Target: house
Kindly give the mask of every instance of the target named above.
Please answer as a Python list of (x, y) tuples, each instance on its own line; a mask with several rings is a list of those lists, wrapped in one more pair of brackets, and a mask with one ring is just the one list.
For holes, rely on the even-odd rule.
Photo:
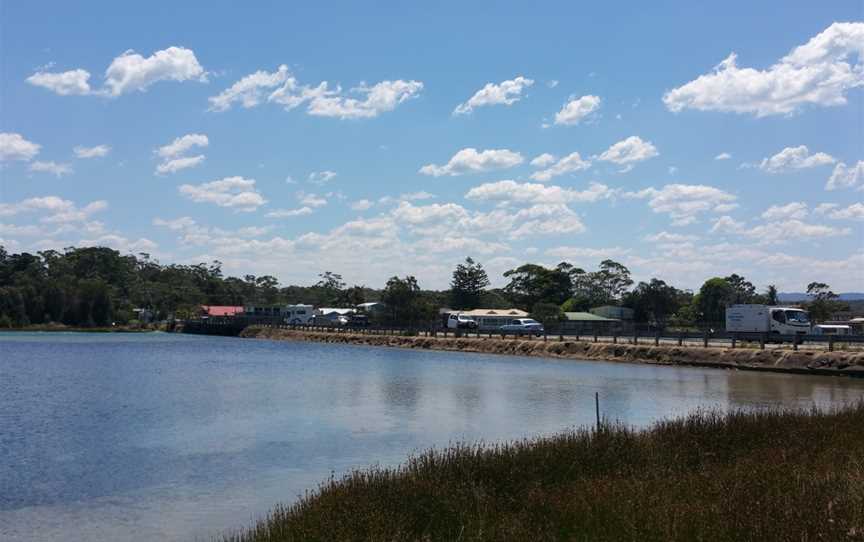
[(242, 315), (244, 312), (244, 307), (240, 306), (224, 306), (202, 305), (200, 308), (200, 314), (201, 318), (220, 317), (229, 317), (237, 315)]
[(598, 315), (591, 312), (564, 312), (565, 318), (561, 325), (562, 329), (570, 332), (595, 333), (604, 334), (618, 332), (622, 329), (622, 320), (614, 318), (610, 318)]
[[(503, 325), (509, 324), (514, 319), (521, 318), (525, 318), (529, 316), (528, 312), (515, 308), (507, 309), (476, 309), (468, 311), (455, 311), (462, 315), (470, 317), (478, 323), (478, 330), (485, 331), (497, 330)], [(455, 312), (451, 310), (447, 312)]]
[(633, 320), (634, 316), (634, 310), (630, 308), (610, 305), (605, 305), (589, 309), (589, 312), (595, 315), (610, 319), (624, 320), (629, 321)]

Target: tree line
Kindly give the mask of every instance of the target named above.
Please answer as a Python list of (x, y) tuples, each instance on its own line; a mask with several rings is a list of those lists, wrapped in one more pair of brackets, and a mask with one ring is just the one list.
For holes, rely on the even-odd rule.
[[(423, 290), (414, 276), (391, 277), (382, 290), (345, 283), (340, 274), (325, 270), (311, 286), (281, 286), (274, 276), (224, 277), (220, 261), (191, 265), (161, 264), (145, 253), (125, 254), (102, 246), (10, 254), (0, 245), (0, 328), (53, 323), (84, 327), (134, 324), (138, 314), (134, 309), (146, 309), (158, 319), (173, 317), (182, 319), (197, 316), (201, 305), (228, 305), (305, 303), (316, 306), (349, 307), (368, 301), (382, 301), (386, 308), (375, 317), (383, 323), (398, 325), (425, 325), (436, 320), (441, 306), (463, 311), (478, 308), (521, 308), (548, 325), (562, 318), (565, 312), (578, 312), (606, 304), (633, 308), (636, 321), (661, 326), (715, 325), (723, 321), (725, 306), (736, 303), (778, 304), (777, 289), (771, 285), (762, 293), (741, 275), (709, 278), (697, 292), (679, 289), (657, 278), (635, 284), (627, 267), (607, 258), (591, 271), (563, 262), (552, 268), (528, 263), (503, 273), (508, 282), (503, 288), (490, 288), (490, 280), (483, 266), (469, 257), (453, 270), (449, 291)], [(806, 305), (815, 321), (823, 320), (844, 307), (826, 283), (813, 282), (806, 288), (812, 299)]]

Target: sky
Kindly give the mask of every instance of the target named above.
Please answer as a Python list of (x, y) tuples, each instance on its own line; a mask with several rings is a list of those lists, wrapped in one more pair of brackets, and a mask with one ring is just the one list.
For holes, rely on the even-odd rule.
[(864, 291), (864, 2), (661, 2), (597, 5), (568, 2), (355, 2), (246, 4), (161, 2), (0, 2), (0, 243), (9, 253), (99, 245), (130, 253), (146, 252), (163, 263), (222, 262), (226, 275), (274, 275), (284, 284), (312, 284), (323, 271), (340, 272), (348, 283), (380, 288), (390, 276), (415, 275), (423, 288), (447, 288), (454, 266), (468, 256), (484, 264), (495, 287), (506, 283), (502, 272), (528, 262), (551, 265), (566, 261), (590, 271), (607, 257), (627, 265), (637, 281), (658, 277), (680, 288), (696, 289), (709, 277), (739, 273), (762, 289), (772, 283), (782, 291), (802, 291), (810, 281), (826, 282), (836, 291)]

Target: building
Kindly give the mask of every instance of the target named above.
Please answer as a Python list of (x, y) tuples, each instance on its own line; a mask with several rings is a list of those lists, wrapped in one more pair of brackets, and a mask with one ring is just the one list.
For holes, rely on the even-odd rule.
[[(478, 330), (490, 331), (499, 329), (503, 325), (509, 324), (514, 319), (521, 318), (525, 318), (529, 316), (529, 312), (514, 308), (507, 309), (476, 309), (468, 311), (457, 311), (459, 314), (471, 317), (478, 325)], [(455, 312), (450, 310), (447, 312)]]
[(603, 317), (592, 312), (564, 312), (565, 318), (561, 325), (562, 330), (570, 332), (592, 334), (596, 331), (599, 334), (605, 334), (621, 332), (622, 328), (622, 320), (614, 318)]
[(351, 308), (329, 308), (323, 307), (315, 310), (314, 323), (317, 325), (326, 325), (330, 324), (337, 325), (342, 325), (347, 323), (351, 315), (355, 314), (358, 310)]
[(631, 321), (634, 317), (634, 310), (630, 308), (610, 305), (605, 305), (589, 309), (590, 313), (604, 318)]
[(202, 305), (200, 308), (200, 315), (202, 318), (217, 317), (229, 317), (244, 314), (244, 307), (240, 306), (222, 306)]

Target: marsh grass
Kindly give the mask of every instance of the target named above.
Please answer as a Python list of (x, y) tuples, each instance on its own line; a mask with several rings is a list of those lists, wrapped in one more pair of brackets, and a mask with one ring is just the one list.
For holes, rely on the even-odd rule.
[(495, 445), (458, 445), (413, 456), (397, 468), (370, 468), (331, 479), (292, 505), (281, 505), (247, 531), (223, 536), (225, 542), (365, 540), (641, 540), (864, 540), (864, 402), (832, 412), (750, 411), (727, 414), (704, 410), (678, 420), (661, 422), (642, 432), (609, 423), (598, 431), (576, 430), (549, 437)]

